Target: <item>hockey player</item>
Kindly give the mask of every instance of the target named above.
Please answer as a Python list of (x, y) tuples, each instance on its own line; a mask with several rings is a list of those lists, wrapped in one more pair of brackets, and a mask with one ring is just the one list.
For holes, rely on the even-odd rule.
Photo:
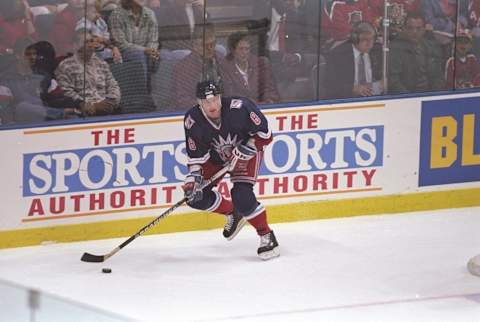
[[(214, 212), (227, 216), (223, 232), (223, 236), (228, 240), (233, 239), (243, 227), (247, 221), (255, 228), (260, 238), (260, 245), (257, 252), (261, 259), (266, 260), (279, 256), (279, 246), (273, 231), (269, 228), (265, 207), (257, 201), (253, 189), (263, 155), (263, 148), (272, 141), (272, 135), (265, 117), (251, 100), (239, 97), (221, 97), (222, 91), (220, 85), (213, 81), (207, 80), (197, 84), (196, 93), (198, 104), (186, 112), (184, 124), (189, 173), (186, 178), (183, 186), (188, 205), (196, 209)], [(233, 184), (231, 191), (232, 200), (225, 199), (219, 192), (213, 189), (218, 181), (203, 189), (200, 188), (204, 180), (208, 179), (225, 165), (229, 166), (230, 179)]]

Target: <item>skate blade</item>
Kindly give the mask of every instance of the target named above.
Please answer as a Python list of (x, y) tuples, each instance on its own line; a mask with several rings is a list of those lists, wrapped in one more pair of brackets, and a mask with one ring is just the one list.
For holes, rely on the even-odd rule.
[(237, 228), (234, 232), (230, 237), (226, 238), (228, 241), (232, 240), (241, 230), (246, 223), (247, 222), (245, 218), (242, 218), (239, 222), (237, 226)]
[(474, 258), (473, 258), (468, 262), (467, 267), (469, 272), (473, 275), (478, 276), (480, 277), (480, 265), (475, 262)]
[(279, 247), (276, 247), (270, 251), (264, 252), (258, 255), (261, 259), (265, 261), (280, 256), (280, 252)]

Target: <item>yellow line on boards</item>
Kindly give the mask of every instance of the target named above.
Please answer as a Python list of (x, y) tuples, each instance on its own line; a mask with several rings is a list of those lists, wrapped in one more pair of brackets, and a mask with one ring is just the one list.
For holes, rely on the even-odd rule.
[[(293, 203), (282, 205), (267, 206), (269, 223), (277, 223), (322, 219), (327, 219), (366, 215), (390, 214), (441, 209), (480, 206), (480, 188), (429, 192), (346, 199)], [(137, 231), (144, 225), (151, 221), (154, 217), (144, 217), (139, 218), (69, 225), (64, 225), (6, 231), (0, 231), (0, 248), (6, 248), (36, 245), (46, 242), (68, 242), (123, 237), (128, 237)], [(170, 216), (151, 229), (147, 234), (166, 233), (220, 228), (224, 222), (223, 216), (198, 212), (196, 213)]]

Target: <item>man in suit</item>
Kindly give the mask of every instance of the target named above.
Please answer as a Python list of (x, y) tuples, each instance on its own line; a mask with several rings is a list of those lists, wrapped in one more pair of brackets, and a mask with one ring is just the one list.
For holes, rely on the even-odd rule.
[(362, 97), (381, 94), (381, 49), (375, 46), (376, 35), (376, 31), (371, 23), (363, 21), (353, 25), (350, 39), (332, 49), (327, 56), (326, 75), (326, 89), (328, 98), (339, 98)]

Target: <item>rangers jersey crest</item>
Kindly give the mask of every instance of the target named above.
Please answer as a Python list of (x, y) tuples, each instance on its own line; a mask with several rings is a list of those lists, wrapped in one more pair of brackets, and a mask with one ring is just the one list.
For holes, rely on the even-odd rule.
[(220, 134), (217, 138), (212, 138), (212, 146), (221, 159), (225, 162), (231, 159), (232, 153), (233, 148), (241, 142), (237, 142), (237, 135), (236, 135), (232, 138), (230, 134), (230, 132), (225, 140)]

